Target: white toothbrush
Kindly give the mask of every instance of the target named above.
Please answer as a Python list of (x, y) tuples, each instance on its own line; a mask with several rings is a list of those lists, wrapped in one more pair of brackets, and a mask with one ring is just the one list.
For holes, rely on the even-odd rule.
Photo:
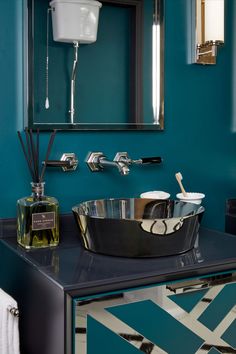
[(184, 197), (187, 197), (187, 193), (184, 188), (182, 182), (182, 178), (183, 180), (182, 174), (179, 172), (175, 174), (176, 179), (180, 187), (182, 193)]

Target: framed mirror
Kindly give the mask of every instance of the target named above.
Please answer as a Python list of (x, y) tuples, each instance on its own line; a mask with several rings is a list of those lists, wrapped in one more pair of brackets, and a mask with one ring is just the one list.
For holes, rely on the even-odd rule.
[[(77, 54), (76, 80), (74, 78), (74, 94), (73, 98), (71, 86), (76, 53), (73, 44), (55, 41), (53, 35), (52, 13), (53, 9), (48, 0), (28, 0), (27, 8), (26, 41), (27, 64), (25, 69), (27, 86), (26, 99), (26, 120), (25, 125), (34, 129), (39, 128), (43, 130), (59, 129), (66, 130), (164, 130), (164, 47), (163, 0), (104, 0), (98, 1), (102, 4), (99, 15), (97, 39), (93, 44), (79, 44)], [(73, 121), (71, 117), (71, 101), (72, 97), (74, 106)]]

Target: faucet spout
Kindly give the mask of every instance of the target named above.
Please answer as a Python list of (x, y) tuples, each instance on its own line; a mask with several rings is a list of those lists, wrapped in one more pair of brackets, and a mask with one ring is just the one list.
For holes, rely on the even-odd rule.
[(98, 161), (99, 165), (103, 168), (104, 167), (113, 167), (117, 168), (121, 175), (128, 175), (129, 173), (129, 168), (127, 164), (123, 162), (119, 162), (107, 160), (108, 159), (104, 156), (103, 156), (98, 159)]
[(128, 175), (130, 170), (127, 164), (122, 162), (118, 162), (118, 168), (121, 175)]

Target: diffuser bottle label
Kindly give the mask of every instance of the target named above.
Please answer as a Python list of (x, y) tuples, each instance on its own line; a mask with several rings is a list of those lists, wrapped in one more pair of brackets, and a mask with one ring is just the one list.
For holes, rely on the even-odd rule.
[(32, 230), (42, 230), (51, 229), (55, 228), (55, 212), (47, 212), (43, 213), (38, 213), (32, 214)]

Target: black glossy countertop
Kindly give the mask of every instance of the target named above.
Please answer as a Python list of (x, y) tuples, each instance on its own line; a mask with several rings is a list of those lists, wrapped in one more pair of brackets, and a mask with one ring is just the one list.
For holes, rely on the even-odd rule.
[(66, 224), (69, 220), (70, 227), (63, 228), (62, 241), (58, 247), (51, 249), (45, 249), (26, 251), (17, 245), (14, 225), (10, 223), (3, 227), (0, 221), (0, 242), (25, 260), (64, 290), (75, 296), (88, 295), (108, 291), (116, 290), (158, 283), (221, 272), (236, 269), (236, 236), (202, 228), (199, 234), (198, 246), (192, 250), (181, 255), (157, 258), (141, 259), (113, 257), (95, 254), (85, 250), (81, 247), (73, 219), (67, 218)]

